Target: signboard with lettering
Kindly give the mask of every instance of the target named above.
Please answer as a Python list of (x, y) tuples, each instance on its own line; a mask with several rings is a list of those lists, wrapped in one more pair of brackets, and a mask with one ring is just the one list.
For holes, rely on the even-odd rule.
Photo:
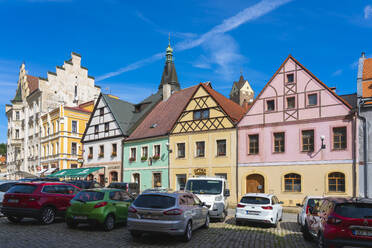
[(206, 175), (206, 169), (204, 168), (197, 168), (195, 169), (194, 170), (194, 174), (197, 175)]

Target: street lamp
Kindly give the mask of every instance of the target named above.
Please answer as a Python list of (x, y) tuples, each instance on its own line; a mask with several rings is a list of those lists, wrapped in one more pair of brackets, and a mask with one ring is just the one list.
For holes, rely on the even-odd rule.
[(325, 143), (324, 145), (325, 136), (323, 135), (320, 136), (321, 142), (321, 149), (325, 149), (326, 147)]

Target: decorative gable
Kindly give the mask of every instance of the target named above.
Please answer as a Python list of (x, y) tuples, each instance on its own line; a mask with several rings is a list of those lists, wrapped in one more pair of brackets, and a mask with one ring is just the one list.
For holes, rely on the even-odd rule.
[(183, 111), (178, 119), (176, 124), (173, 129), (171, 133), (176, 134), (181, 133), (204, 131), (222, 129), (231, 128), (235, 126), (229, 117), (223, 110), (214, 98), (207, 92), (201, 84), (194, 95), (190, 100), (186, 107)]
[(239, 124), (239, 126), (286, 122), (297, 121), (340, 116), (344, 116), (348, 114), (350, 110), (350, 106), (345, 101), (318, 79), (300, 63), (291, 56), (289, 56), (274, 75), (257, 97), (249, 111)]

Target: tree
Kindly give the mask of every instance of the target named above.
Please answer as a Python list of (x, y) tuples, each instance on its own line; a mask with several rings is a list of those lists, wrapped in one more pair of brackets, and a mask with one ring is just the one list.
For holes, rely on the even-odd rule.
[(0, 146), (0, 155), (2, 155), (6, 156), (7, 152), (7, 147), (6, 143), (1, 143)]

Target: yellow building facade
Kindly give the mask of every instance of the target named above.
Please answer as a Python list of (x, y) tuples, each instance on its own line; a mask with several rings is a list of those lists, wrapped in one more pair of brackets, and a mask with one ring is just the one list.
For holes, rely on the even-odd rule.
[(226, 178), (231, 194), (230, 198), (230, 203), (236, 203), (237, 185), (236, 177), (237, 171), (237, 133), (235, 125), (239, 118), (244, 114), (244, 110), (240, 106), (213, 90), (209, 84), (201, 84), (192, 97), (178, 119), (169, 136), (169, 147), (172, 151), (169, 156), (170, 162), (170, 187), (173, 189), (181, 189), (188, 178), (199, 176), (220, 177)]
[(60, 169), (80, 168), (83, 161), (82, 157), (83, 149), (81, 142), (81, 138), (85, 130), (86, 126), (94, 107), (94, 101), (89, 101), (91, 102), (83, 103), (76, 107), (61, 106), (40, 117), (42, 121), (41, 154), (40, 165), (38, 168), (38, 174), (48, 175), (53, 171), (57, 169), (62, 170)]

